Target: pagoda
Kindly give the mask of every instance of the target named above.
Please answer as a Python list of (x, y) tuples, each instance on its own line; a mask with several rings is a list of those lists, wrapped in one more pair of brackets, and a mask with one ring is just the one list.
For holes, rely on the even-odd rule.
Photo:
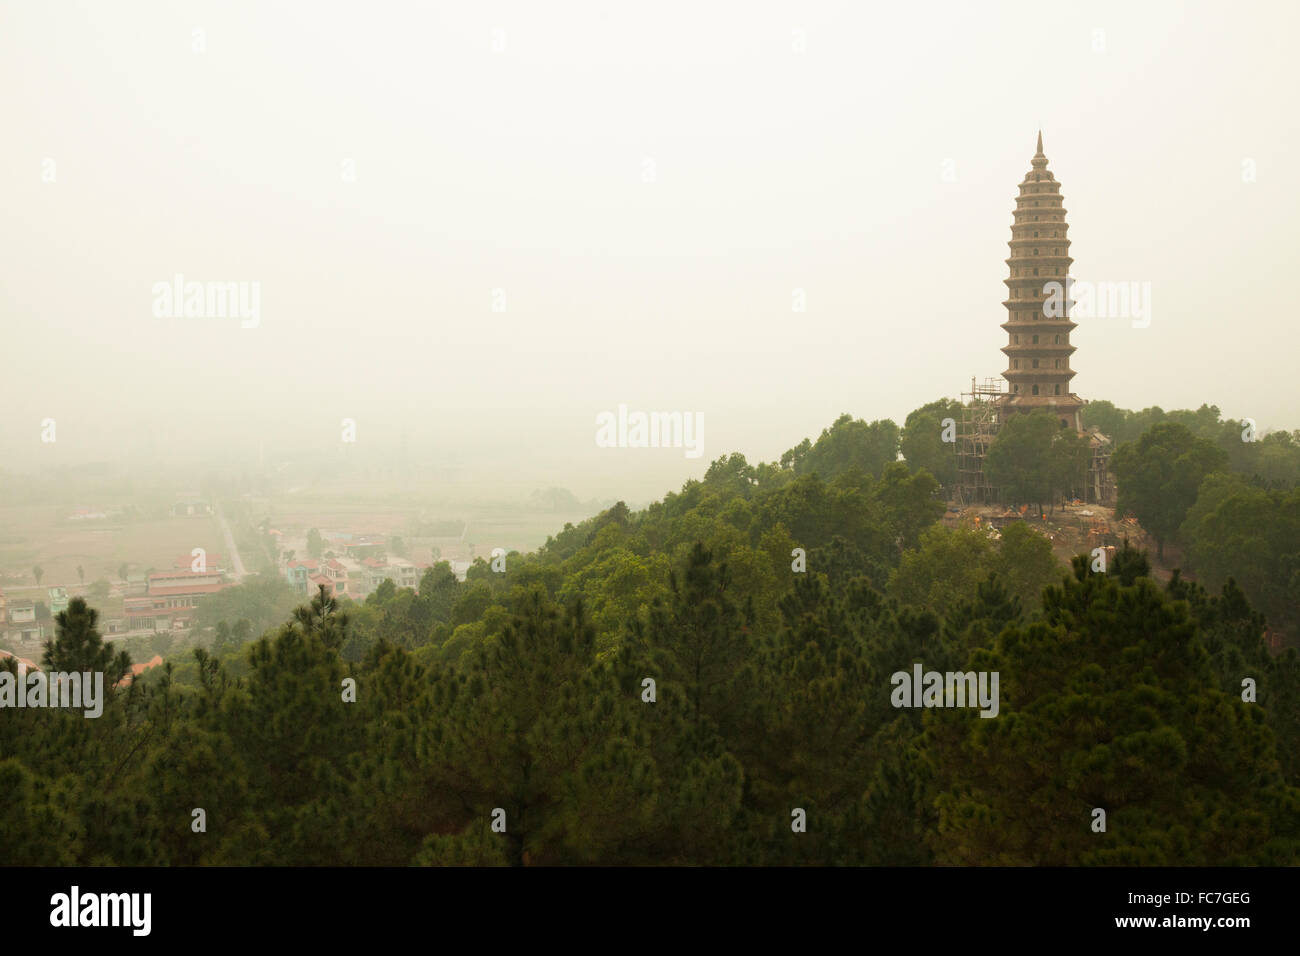
[(1029, 172), (1019, 186), (1010, 243), (1009, 276), (1005, 281), (1010, 297), (1003, 303), (1009, 315), (1001, 327), (1008, 333), (1008, 344), (1001, 349), (1009, 362), (1002, 374), (1009, 386), (1001, 401), (1002, 419), (1013, 413), (1047, 409), (1056, 414), (1062, 425), (1082, 432), (1081, 410), (1085, 402), (1069, 390), (1074, 373), (1069, 360), (1075, 349), (1070, 343), (1070, 332), (1077, 326), (1068, 315), (1073, 302), (1069, 298), (1070, 244), (1060, 185), (1049, 170), (1040, 132)]
[(1001, 326), (1009, 338), (1003, 351), (1008, 366), (999, 378), (971, 379), (971, 391), (962, 393), (960, 415), (953, 440), (957, 460), (953, 499), (957, 507), (1000, 502), (1002, 490), (988, 483), (984, 461), (1002, 426), (1015, 414), (1043, 409), (1053, 414), (1060, 426), (1087, 437), (1090, 451), (1086, 471), (1064, 491), (1088, 503), (1113, 503), (1116, 489), (1108, 466), (1113, 443), (1095, 427), (1083, 428), (1084, 400), (1069, 390), (1074, 373), (1070, 360), (1074, 350), (1069, 337), (1076, 324), (1070, 317), (1070, 245), (1060, 185), (1049, 170), (1039, 130), (1036, 152), (1017, 196), (1008, 260), (1007, 320)]

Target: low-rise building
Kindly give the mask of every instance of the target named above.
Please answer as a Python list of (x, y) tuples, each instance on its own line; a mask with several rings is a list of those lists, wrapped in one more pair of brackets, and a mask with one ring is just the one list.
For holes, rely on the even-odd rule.
[(331, 586), (330, 593), (336, 595), (350, 595), (348, 569), (339, 559), (328, 559), (321, 568), (321, 572), (330, 582)]
[(44, 627), (37, 619), (35, 601), (23, 599), (10, 601), (7, 608), (8, 613), (6, 639), (19, 641), (40, 640), (46, 636)]
[(313, 575), (309, 579), (309, 588), (310, 592), (313, 596), (318, 593), (323, 586), (327, 597), (333, 597), (337, 595), (335, 584), (335, 580), (323, 574), (318, 573)]
[(400, 588), (418, 588), (421, 572), (421, 568), (415, 564), (405, 559), (391, 559), (388, 564), (395, 584)]
[(310, 580), (312, 576), (320, 573), (320, 567), (319, 562), (312, 560), (294, 560), (286, 563), (283, 569), (284, 575), (289, 584), (303, 594), (308, 594), (313, 590)]
[(404, 559), (391, 559), (370, 557), (349, 563), (349, 596), (356, 600), (362, 600), (370, 595), (386, 580), (391, 580), (397, 588), (418, 588), (422, 568)]
[(146, 671), (162, 665), (164, 661), (161, 655), (156, 655), (147, 662), (134, 663), (129, 674), (124, 675), (123, 677), (115, 686), (119, 688), (129, 686), (137, 678)]
[(351, 582), (348, 565), (334, 557), (321, 561), (311, 559), (287, 561), (282, 567), (282, 573), (287, 581), (296, 589), (305, 594), (315, 594), (317, 590), (316, 578), (322, 578), (329, 582), (331, 593), (350, 594)]
[(361, 560), (367, 558), (374, 558), (384, 553), (386, 545), (382, 536), (374, 535), (359, 535), (354, 537), (344, 545), (344, 553), (355, 560)]
[(204, 598), (223, 589), (226, 585), (220, 573), (210, 572), (201, 574), (190, 571), (173, 571), (149, 574), (147, 595), (141, 597), (124, 598), (124, 617), (130, 630), (165, 630), (186, 628), (193, 624), (196, 608)]
[(14, 659), (29, 673), (42, 671), (41, 667), (35, 662), (4, 650), (0, 650), (0, 660)]

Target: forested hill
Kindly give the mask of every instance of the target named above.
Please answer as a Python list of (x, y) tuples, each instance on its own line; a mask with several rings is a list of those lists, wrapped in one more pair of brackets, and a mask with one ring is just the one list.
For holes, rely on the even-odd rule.
[[(845, 419), (772, 464), (749, 465), (739, 454), (717, 460), (702, 479), (635, 514), (621, 504), (555, 535), (538, 553), (476, 563), (462, 584), (444, 564), (427, 571), (418, 592), (385, 586), (360, 605), (320, 598), (242, 646), (231, 628), (190, 666), (166, 666), (111, 695), (99, 719), (53, 709), (0, 710), (0, 840), (6, 863), (217, 864), (1296, 864), (1300, 848), (1300, 657), (1265, 650), (1265, 621), (1231, 580), (1213, 594), (1179, 576), (1163, 588), (1150, 579), (1147, 557), (1126, 548), (1100, 573), (1083, 557), (1063, 569), (1040, 534), (1020, 523), (996, 535), (938, 524), (945, 505), (935, 476), (895, 460), (912, 427)], [(996, 707), (899, 705), (897, 674), (911, 675), (917, 663), (924, 672), (997, 674)], [(100, 642), (94, 610), (73, 599), (45, 661), (68, 670), (123, 666)], [(245, 586), (263, 602), (279, 585), (264, 580)], [(1237, 493), (1224, 472), (1217, 499)]]

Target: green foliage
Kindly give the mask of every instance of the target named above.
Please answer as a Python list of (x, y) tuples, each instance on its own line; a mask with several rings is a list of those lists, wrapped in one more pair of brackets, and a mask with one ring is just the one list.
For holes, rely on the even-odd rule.
[(214, 627), (222, 621), (232, 624), (241, 619), (247, 620), (253, 632), (259, 634), (281, 622), (293, 611), (302, 596), (278, 574), (259, 574), (247, 578), (240, 584), (225, 588), (209, 596), (199, 604), (196, 614), (197, 623), (202, 627)]
[(1266, 487), (1293, 487), (1300, 482), (1300, 431), (1278, 431), (1263, 435), (1258, 434), (1244, 421), (1223, 418), (1217, 406), (1203, 405), (1197, 410), (1176, 410), (1167, 412), (1156, 406), (1137, 412), (1117, 408), (1108, 401), (1091, 401), (1083, 409), (1084, 426), (1096, 426), (1118, 446), (1138, 439), (1155, 425), (1165, 422), (1182, 425), (1198, 437), (1213, 443), (1227, 455), (1229, 468), (1249, 480), (1257, 481)]
[[(8, 866), (74, 866), (78, 859), (79, 843), (77, 839), (75, 789), (67, 784), (41, 777), (28, 770), (19, 758), (0, 759), (0, 846), (4, 846), (4, 863)], [(61, 839), (51, 839), (51, 834), (59, 834)]]
[[(1088, 574), (1086, 560), (1076, 562), (1076, 577), (1047, 590), (1042, 623), (1005, 629), (992, 650), (975, 652), (970, 666), (1000, 672), (1003, 714), (993, 721), (958, 711), (932, 711), (926, 717), (940, 822), (929, 838), (939, 863), (994, 865), (1214, 865), (1293, 860), (1296, 852), (1295, 792), (1280, 775), (1273, 734), (1261, 709), (1215, 689), (1211, 663), (1185, 604), (1171, 603), (1147, 577), (1126, 585), (1113, 576)], [(1092, 809), (1106, 810), (1107, 831), (1092, 832)]]
[[(553, 536), (536, 554), (510, 554), (504, 574), (480, 560), (461, 583), (444, 562), (426, 571), (417, 591), (386, 585), (359, 604), (319, 592), (303, 606), (274, 579), (255, 579), (210, 601), (211, 651), (154, 669), (113, 691), (100, 719), (49, 709), (6, 710), (0, 725), (0, 840), (7, 862), (25, 865), (571, 865), (1294, 864), (1300, 861), (1300, 655), (1267, 651), (1260, 608), (1293, 599), (1296, 494), (1210, 472), (1184, 526), (1193, 553), (1216, 594), (1176, 574), (1164, 591), (1151, 582), (1147, 557), (1125, 548), (1100, 575), (1080, 556), (1070, 576), (1053, 558), (1050, 541), (1023, 521), (994, 532), (942, 528), (940, 487), (928, 468), (896, 461), (887, 426), (844, 420), (770, 464), (725, 455), (677, 492), (635, 513), (622, 502)], [(998, 670), (1000, 716), (987, 720), (970, 710), (894, 709), (890, 676), (918, 664), (929, 670)], [(96, 612), (75, 597), (46, 651), (47, 665), (127, 672), (95, 630)], [(1108, 809), (1107, 833), (1090, 831), (1090, 810)], [(1257, 682), (1258, 703), (1241, 700), (1243, 678)], [(207, 811), (207, 833), (191, 830), (193, 808)], [(795, 808), (807, 814), (807, 833), (790, 829)]]
[(1089, 453), (1088, 439), (1067, 428), (1063, 428), (1054, 414), (1044, 409), (1027, 414), (1015, 414), (1001, 427), (989, 450), (985, 465), (988, 482), (1002, 490), (1003, 499), (1013, 504), (1032, 503), (1040, 506), (1050, 501), (1054, 506), (1057, 496), (1075, 494), (1084, 485)]
[(940, 615), (947, 613), (964, 596), (973, 592), (978, 583), (985, 580), (994, 555), (994, 545), (985, 532), (968, 529), (946, 529), (936, 525), (922, 535), (918, 548), (908, 551), (890, 578), (888, 592), (902, 603), (931, 608)]
[(124, 651), (115, 653), (111, 644), (106, 644), (97, 630), (98, 611), (88, 606), (82, 597), (72, 597), (66, 610), (55, 615), (56, 636), (45, 641), (42, 663), (46, 669), (58, 672), (103, 672), (106, 687), (115, 684), (132, 669), (130, 656)]
[(879, 420), (869, 423), (854, 419), (846, 412), (829, 428), (823, 430), (816, 443), (790, 456), (790, 461), (796, 474), (816, 473), (826, 480), (854, 468), (870, 474), (879, 474), (885, 465), (897, 460), (899, 450), (900, 430), (893, 421)]
[(1051, 541), (1023, 522), (1014, 522), (1007, 525), (996, 540), (988, 531), (960, 528), (951, 530), (935, 524), (921, 536), (918, 547), (905, 553), (889, 581), (888, 592), (902, 603), (931, 609), (942, 616), (951, 612), (963, 601), (974, 595), (991, 574), (999, 576), (1009, 598), (1019, 601), (1023, 607), (1036, 607), (1043, 587), (1059, 579), (1061, 567), (1052, 554)]
[(900, 435), (900, 448), (908, 466), (914, 470), (926, 469), (944, 489), (953, 489), (957, 478), (956, 467), (955, 442), (944, 442), (945, 419), (953, 419), (954, 426), (961, 416), (961, 402), (946, 398), (933, 401), (911, 412), (906, 419)]
[(1300, 631), (1300, 486), (1287, 491), (1250, 486), (1238, 476), (1215, 473), (1204, 478), (1194, 505), (1188, 511), (1179, 535), (1188, 543), (1188, 561), (1210, 588), (1221, 588), (1234, 578), (1273, 624), (1294, 634)]
[(1112, 466), (1117, 477), (1117, 511), (1132, 513), (1157, 542), (1159, 557), (1163, 557), (1163, 545), (1176, 534), (1197, 498), (1197, 493), (1206, 475), (1227, 469), (1227, 454), (1207, 440), (1196, 437), (1186, 426), (1174, 423), (1159, 423), (1146, 432), (1136, 442), (1121, 446), (1113, 455)]
[(1008, 523), (1001, 531), (997, 558), (991, 570), (999, 575), (1006, 588), (1008, 596), (1027, 608), (1036, 608), (1044, 588), (1050, 584), (1058, 582), (1062, 574), (1062, 568), (1053, 554), (1051, 540), (1024, 521)]

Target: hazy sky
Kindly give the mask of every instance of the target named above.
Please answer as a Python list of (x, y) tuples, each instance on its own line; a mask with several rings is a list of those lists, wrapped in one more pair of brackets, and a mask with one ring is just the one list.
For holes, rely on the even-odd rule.
[[(893, 417), (1001, 371), (1007, 246), (1016, 187), (1029, 168), (1038, 128), (1066, 200), (1076, 278), (1152, 283), (1151, 326), (1116, 319), (1079, 321), (1074, 391), (1129, 407), (1217, 405), (1266, 428), (1300, 427), (1293, 333), (1298, 232), (1296, 3), (537, 3), (81, 3), (0, 1), (0, 191), (0, 327), (4, 349), (0, 468), (117, 456), (146, 447), (222, 457), (255, 454), (258, 443), (326, 452), (339, 446), (341, 418), (357, 420), (357, 447), (393, 448), (404, 432), (414, 457), (506, 464), (517, 480), (557, 481), (582, 494), (658, 495), (730, 450), (769, 460), (847, 411), (864, 418)], [(619, 407), (702, 413), (704, 453), (595, 447), (596, 414)], [(180, 273), (190, 281), (260, 282), (260, 320), (155, 317), (152, 287)], [(57, 443), (40, 443), (40, 421), (57, 420)], [(804, 289), (806, 313), (792, 312), (792, 290)]]

